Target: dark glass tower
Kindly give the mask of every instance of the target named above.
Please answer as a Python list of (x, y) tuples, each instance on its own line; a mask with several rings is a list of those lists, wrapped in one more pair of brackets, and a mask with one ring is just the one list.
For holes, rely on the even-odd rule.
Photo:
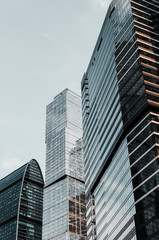
[(109, 240), (124, 240), (128, 239), (147, 240), (155, 240), (159, 239), (159, 153), (159, 0), (113, 0), (109, 8), (88, 68), (82, 80), (82, 101), (83, 117), (84, 139), (84, 154), (86, 185), (88, 230), (88, 239)]
[(23, 166), (4, 178), (0, 182), (0, 240), (20, 240), (24, 239), (37, 240), (42, 240), (42, 219), (43, 197), (43, 186), (44, 184), (42, 174), (39, 166), (36, 160), (32, 160)]

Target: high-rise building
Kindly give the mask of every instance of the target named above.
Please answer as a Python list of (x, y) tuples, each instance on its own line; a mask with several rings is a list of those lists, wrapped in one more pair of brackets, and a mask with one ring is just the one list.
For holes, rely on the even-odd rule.
[(83, 167), (83, 161), (82, 132), (81, 98), (70, 90), (66, 89), (55, 97), (53, 102), (48, 105), (46, 111), (46, 182), (44, 192), (44, 201), (43, 224), (43, 240), (86, 240), (86, 218), (85, 195), (85, 191)]
[(155, 240), (159, 239), (159, 0), (113, 0), (110, 5), (96, 45), (86, 72), (82, 81), (82, 101), (84, 141), (84, 156), (86, 189), (88, 230), (87, 234), (89, 239), (107, 240)]
[(44, 183), (41, 171), (39, 166), (36, 160), (32, 160), (26, 164), (4, 178), (0, 182), (0, 240), (20, 240), (24, 239), (31, 240), (42, 240), (42, 224), (43, 202), (43, 189)]

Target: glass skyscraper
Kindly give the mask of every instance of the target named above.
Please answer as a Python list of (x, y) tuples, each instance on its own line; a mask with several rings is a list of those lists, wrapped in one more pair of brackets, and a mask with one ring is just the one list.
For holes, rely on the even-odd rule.
[(41, 171), (39, 166), (36, 160), (31, 160), (31, 161), (7, 176), (0, 181), (0, 240), (20, 240), (24, 239), (31, 240), (42, 240), (42, 224), (43, 202), (43, 187), (44, 183)]
[(44, 201), (43, 224), (43, 240), (86, 240), (86, 218), (85, 195), (85, 191), (83, 167), (83, 156), (82, 133), (81, 98), (70, 90), (66, 89), (56, 96), (53, 102), (48, 105), (46, 111), (46, 182), (44, 192)]
[(109, 240), (159, 240), (159, 0), (113, 0), (110, 5), (87, 70), (83, 77), (81, 86), (82, 90), (83, 129), (84, 139), (84, 157), (86, 188), (87, 210), (87, 231), (88, 239)]

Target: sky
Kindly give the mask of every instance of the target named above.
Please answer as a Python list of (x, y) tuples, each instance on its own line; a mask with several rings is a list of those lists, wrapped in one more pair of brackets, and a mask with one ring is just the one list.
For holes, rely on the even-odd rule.
[(110, 0), (43, 0), (0, 0), (0, 83), (0, 110), (1, 114), (0, 121), (0, 179), (4, 177), (32, 159), (36, 159), (39, 163), (44, 175), (45, 163), (45, 133), (46, 105), (53, 101), (54, 97), (66, 88), (68, 88), (80, 95), (81, 91), (80, 86), (83, 75), (86, 70), (103, 22), (105, 17)]

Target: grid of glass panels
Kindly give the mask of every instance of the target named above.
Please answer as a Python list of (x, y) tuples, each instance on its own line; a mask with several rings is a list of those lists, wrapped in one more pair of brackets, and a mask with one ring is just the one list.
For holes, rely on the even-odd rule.
[[(86, 228), (85, 205), (84, 183), (83, 156), (82, 130), (81, 107), (81, 97), (67, 89), (55, 97), (53, 102), (47, 106), (46, 129), (46, 185), (44, 191), (44, 201), (43, 224), (43, 240), (54, 239), (59, 239), (86, 240)], [(71, 179), (67, 176), (73, 177)]]
[(45, 171), (46, 179), (46, 185), (50, 184), (50, 183), (59, 178), (65, 174), (65, 138), (66, 116), (66, 94), (64, 91), (64, 93), (56, 97), (56, 98), (52, 103), (47, 106), (46, 113), (46, 136), (45, 140), (46, 144), (46, 173)]
[(128, 148), (126, 138), (121, 144), (111, 162), (110, 166), (105, 172), (99, 184), (94, 192), (95, 207), (96, 217), (96, 231), (99, 240), (109, 239), (107, 240), (115, 239), (113, 240), (132, 239), (136, 239), (134, 215), (136, 213), (134, 203), (133, 186), (132, 186), (130, 166)]
[(83, 180), (83, 172), (77, 171), (76, 170), (77, 167), (83, 169), (83, 161), (78, 161), (76, 156), (76, 161), (72, 161), (70, 156), (72, 151), (76, 148), (76, 141), (82, 138), (81, 102), (80, 97), (67, 89), (60, 94), (55, 97), (54, 101), (47, 106), (46, 117), (46, 185), (48, 185), (66, 174), (72, 175), (74, 170), (76, 173), (76, 178)]
[(59, 181), (56, 183), (47, 188), (45, 188), (44, 195), (44, 203), (43, 222), (43, 239), (53, 239), (57, 236), (67, 231), (67, 211), (68, 213), (67, 207), (68, 209), (67, 200), (67, 178), (63, 180)]
[(23, 176), (26, 168), (26, 164), (20, 168), (1, 180), (0, 183), (0, 238), (1, 240), (5, 240), (16, 239), (17, 216), (18, 212), (20, 194)]
[(68, 239), (75, 239), (86, 240), (86, 218), (85, 211), (86, 213), (85, 206), (85, 188), (84, 183), (72, 178), (68, 177), (64, 179), (57, 182), (53, 184), (49, 187), (45, 189), (44, 200), (44, 214), (43, 223), (44, 221), (43, 230), (43, 239), (63, 239), (64, 235), (66, 238), (66, 231)]
[[(76, 145), (70, 152), (69, 150), (68, 156), (69, 154), (68, 158), (67, 167), (68, 167), (67, 171), (71, 177), (77, 178), (77, 175), (79, 180), (83, 181), (84, 177), (84, 171), (83, 154), (83, 143), (82, 139), (78, 139), (80, 140), (76, 141)], [(68, 135), (67, 136), (68, 138)]]
[(0, 185), (1, 185), (0, 198), (1, 205), (0, 206), (0, 240), (22, 239), (26, 239), (30, 240), (34, 239), (41, 240), (42, 238), (42, 218), (43, 196), (43, 186), (44, 184), (42, 175), (39, 166), (35, 160), (31, 160), (30, 162), (12, 173), (5, 178), (1, 180)]
[(24, 179), (21, 195), (19, 211), (18, 228), (18, 239), (42, 239), (42, 225), (43, 203), (43, 178), (41, 172), (37, 163), (35, 160), (31, 160), (27, 168)]
[(74, 233), (78, 234), (81, 239), (82, 240), (86, 239), (86, 215), (85, 196), (85, 188), (84, 183), (81, 182), (71, 178), (68, 178), (69, 196), (69, 234)]

